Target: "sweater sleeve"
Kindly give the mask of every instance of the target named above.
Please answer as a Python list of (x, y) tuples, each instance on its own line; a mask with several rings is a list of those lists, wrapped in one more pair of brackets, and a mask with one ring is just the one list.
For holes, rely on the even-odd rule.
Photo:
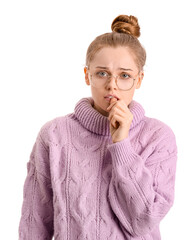
[(23, 190), (23, 203), (21, 212), (21, 216), (19, 226), (19, 240), (33, 240), (37, 239), (44, 240), (51, 240), (53, 236), (53, 195), (50, 178), (49, 160), (49, 156), (47, 147), (42, 140), (39, 134), (34, 145), (31, 153), (29, 162), (27, 164), (27, 175), (24, 183)]
[(163, 131), (161, 136), (161, 140), (157, 139), (157, 143), (156, 146), (151, 145), (152, 153), (146, 158), (141, 154), (142, 156), (138, 155), (134, 150), (132, 146), (129, 137), (119, 142), (109, 145), (108, 148), (111, 154), (113, 166), (112, 175), (109, 187), (109, 200), (112, 208), (126, 234), (133, 236), (143, 236), (151, 232), (155, 226), (159, 224), (161, 220), (169, 210), (173, 203), (174, 199), (174, 188), (177, 154), (177, 150), (175, 136), (170, 128)]

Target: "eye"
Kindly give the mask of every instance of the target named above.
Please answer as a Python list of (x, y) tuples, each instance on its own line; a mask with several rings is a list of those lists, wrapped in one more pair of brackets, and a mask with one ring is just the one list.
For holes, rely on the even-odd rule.
[(108, 75), (108, 73), (103, 71), (99, 72), (98, 73), (97, 71), (96, 76), (101, 77), (107, 77)]
[(121, 76), (121, 78), (126, 79), (132, 78), (132, 76), (126, 73), (122, 73)]

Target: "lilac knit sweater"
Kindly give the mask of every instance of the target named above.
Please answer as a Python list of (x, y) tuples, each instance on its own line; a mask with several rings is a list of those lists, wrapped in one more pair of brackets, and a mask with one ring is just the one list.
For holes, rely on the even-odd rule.
[(27, 165), (28, 173), (24, 184), (23, 195), (23, 202), (19, 227), (19, 240), (51, 240), (53, 236), (55, 240), (160, 240), (159, 223), (167, 213), (173, 204), (174, 196), (175, 177), (177, 154), (176, 138), (170, 127), (158, 120), (145, 116), (144, 110), (140, 104), (133, 100), (128, 107), (134, 116), (129, 133), (129, 137), (114, 144), (110, 134), (108, 117), (102, 115), (92, 107), (93, 98), (82, 98), (76, 105), (74, 112), (47, 122), (41, 128), (34, 145)]

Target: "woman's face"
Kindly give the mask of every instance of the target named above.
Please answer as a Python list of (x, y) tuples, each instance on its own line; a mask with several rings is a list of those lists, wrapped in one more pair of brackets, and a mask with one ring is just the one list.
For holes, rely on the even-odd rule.
[[(94, 58), (90, 64), (89, 69), (84, 68), (85, 76), (85, 80), (87, 85), (91, 85), (91, 88), (92, 97), (94, 101), (94, 108), (104, 116), (109, 116), (109, 112), (105, 109), (110, 105), (110, 102), (104, 97), (109, 94), (114, 94), (128, 106), (132, 101), (135, 89), (140, 87), (143, 76), (143, 71), (138, 75), (139, 70), (136, 65), (134, 58), (127, 47), (116, 47), (118, 48), (110, 47), (105, 47), (98, 51)], [(133, 87), (129, 90), (125, 91), (117, 88), (115, 77), (112, 77), (103, 87), (97, 88), (92, 86), (90, 82), (90, 75), (99, 72), (106, 72), (115, 76), (122, 74), (128, 74), (136, 78)], [(121, 71), (120, 68), (124, 68)], [(127, 68), (129, 70), (123, 70)]]

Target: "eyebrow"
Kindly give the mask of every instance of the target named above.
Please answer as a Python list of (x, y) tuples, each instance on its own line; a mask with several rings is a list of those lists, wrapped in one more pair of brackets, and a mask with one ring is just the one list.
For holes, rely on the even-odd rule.
[[(134, 71), (132, 69), (120, 68), (118, 68), (118, 70), (130, 71)], [(96, 68), (109, 69), (108, 67), (97, 66)]]

